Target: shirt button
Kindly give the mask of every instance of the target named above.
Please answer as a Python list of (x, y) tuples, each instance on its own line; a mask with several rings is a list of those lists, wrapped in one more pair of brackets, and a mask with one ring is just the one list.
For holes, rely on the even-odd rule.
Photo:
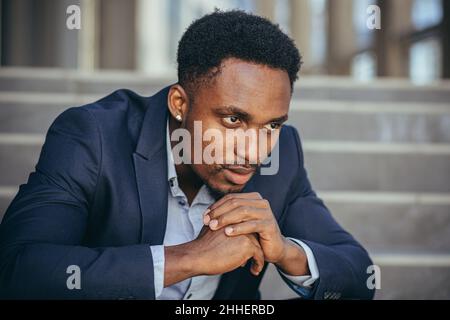
[(185, 206), (186, 202), (184, 200), (180, 200), (179, 203), (179, 205), (184, 206)]
[(192, 293), (189, 293), (187, 297), (186, 298), (186, 299), (190, 299), (192, 297)]

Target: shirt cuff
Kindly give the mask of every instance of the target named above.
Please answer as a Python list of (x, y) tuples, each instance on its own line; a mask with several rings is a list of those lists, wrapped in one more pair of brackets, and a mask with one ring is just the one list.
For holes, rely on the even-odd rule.
[(307, 259), (310, 275), (302, 276), (296, 276), (288, 275), (279, 269), (278, 269), (281, 274), (292, 283), (301, 287), (307, 288), (311, 288), (314, 283), (319, 277), (319, 273), (316, 261), (314, 256), (310, 248), (303, 242), (297, 239), (288, 237), (286, 238), (290, 240), (302, 247), (305, 252)]
[(154, 279), (154, 283), (155, 299), (156, 299), (161, 295), (164, 285), (164, 270), (165, 266), (164, 265), (165, 261), (164, 250), (164, 245), (156, 245), (154, 246), (150, 246), (153, 262)]

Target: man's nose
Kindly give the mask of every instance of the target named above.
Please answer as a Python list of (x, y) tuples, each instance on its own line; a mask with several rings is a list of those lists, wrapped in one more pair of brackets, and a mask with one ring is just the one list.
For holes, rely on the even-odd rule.
[(246, 137), (244, 147), (242, 144), (238, 144), (236, 148), (236, 155), (238, 159), (238, 163), (241, 163), (245, 161), (245, 164), (259, 164), (259, 154), (258, 143), (259, 141), (257, 136), (252, 136), (250, 137)]

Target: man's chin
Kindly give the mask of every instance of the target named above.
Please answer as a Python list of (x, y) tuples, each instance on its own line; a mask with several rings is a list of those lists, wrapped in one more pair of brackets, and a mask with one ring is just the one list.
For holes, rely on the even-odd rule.
[(245, 185), (235, 185), (227, 183), (219, 184), (221, 185), (215, 184), (211, 184), (207, 183), (207, 185), (216, 198), (220, 198), (227, 194), (232, 193), (238, 193), (242, 191), (244, 189)]

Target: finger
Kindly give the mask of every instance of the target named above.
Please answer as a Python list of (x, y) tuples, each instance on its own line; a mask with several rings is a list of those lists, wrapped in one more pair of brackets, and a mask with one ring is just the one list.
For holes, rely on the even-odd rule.
[(263, 220), (250, 220), (244, 222), (228, 226), (225, 228), (225, 232), (227, 236), (235, 236), (255, 233), (259, 233), (257, 234), (263, 233), (268, 229), (269, 223)]
[(254, 246), (255, 250), (253, 255), (251, 268), (250, 269), (253, 275), (254, 274), (256, 277), (261, 272), (264, 266), (264, 255), (259, 243), (258, 244)]
[(260, 194), (256, 192), (251, 192), (253, 193), (230, 193), (226, 195), (210, 206), (209, 209), (212, 210), (220, 206), (225, 202), (230, 199), (234, 198), (239, 199), (262, 199), (261, 195)]
[(208, 208), (203, 214), (203, 219), (204, 225), (208, 225), (210, 221), (211, 220), (209, 215), (210, 209)]
[[(204, 215), (203, 220), (204, 224), (209, 225), (211, 221), (217, 219), (221, 216), (241, 207), (242, 209), (243, 218), (246, 214), (245, 207), (251, 208), (270, 209), (270, 206), (268, 201), (264, 199), (241, 199), (233, 198), (223, 203), (221, 206), (209, 211)], [(268, 218), (263, 212), (259, 212), (263, 214), (260, 218)], [(265, 213), (267, 214), (271, 213), (271, 210), (269, 210)]]
[(257, 238), (259, 236), (256, 234), (250, 234), (252, 235), (248, 235), (248, 237), (254, 246), (254, 250), (255, 250), (253, 254), (251, 267), (250, 270), (255, 276), (259, 274), (262, 270), (264, 266), (265, 261), (264, 257), (264, 253)]
[(209, 225), (212, 220), (216, 219), (223, 214), (241, 206), (247, 206), (262, 207), (263, 204), (257, 202), (262, 200), (248, 199), (235, 198), (231, 198), (226, 201), (220, 206), (215, 209), (208, 209), (204, 212), (203, 221), (205, 225)]
[(217, 230), (226, 226), (240, 223), (251, 220), (264, 220), (269, 218), (267, 210), (253, 207), (245, 206), (241, 206), (243, 207), (238, 207), (227, 212), (215, 219), (213, 219), (209, 222), (209, 226), (211, 230)]
[(247, 235), (247, 236), (253, 244), (257, 247), (261, 247), (258, 239), (258, 234), (251, 234)]

